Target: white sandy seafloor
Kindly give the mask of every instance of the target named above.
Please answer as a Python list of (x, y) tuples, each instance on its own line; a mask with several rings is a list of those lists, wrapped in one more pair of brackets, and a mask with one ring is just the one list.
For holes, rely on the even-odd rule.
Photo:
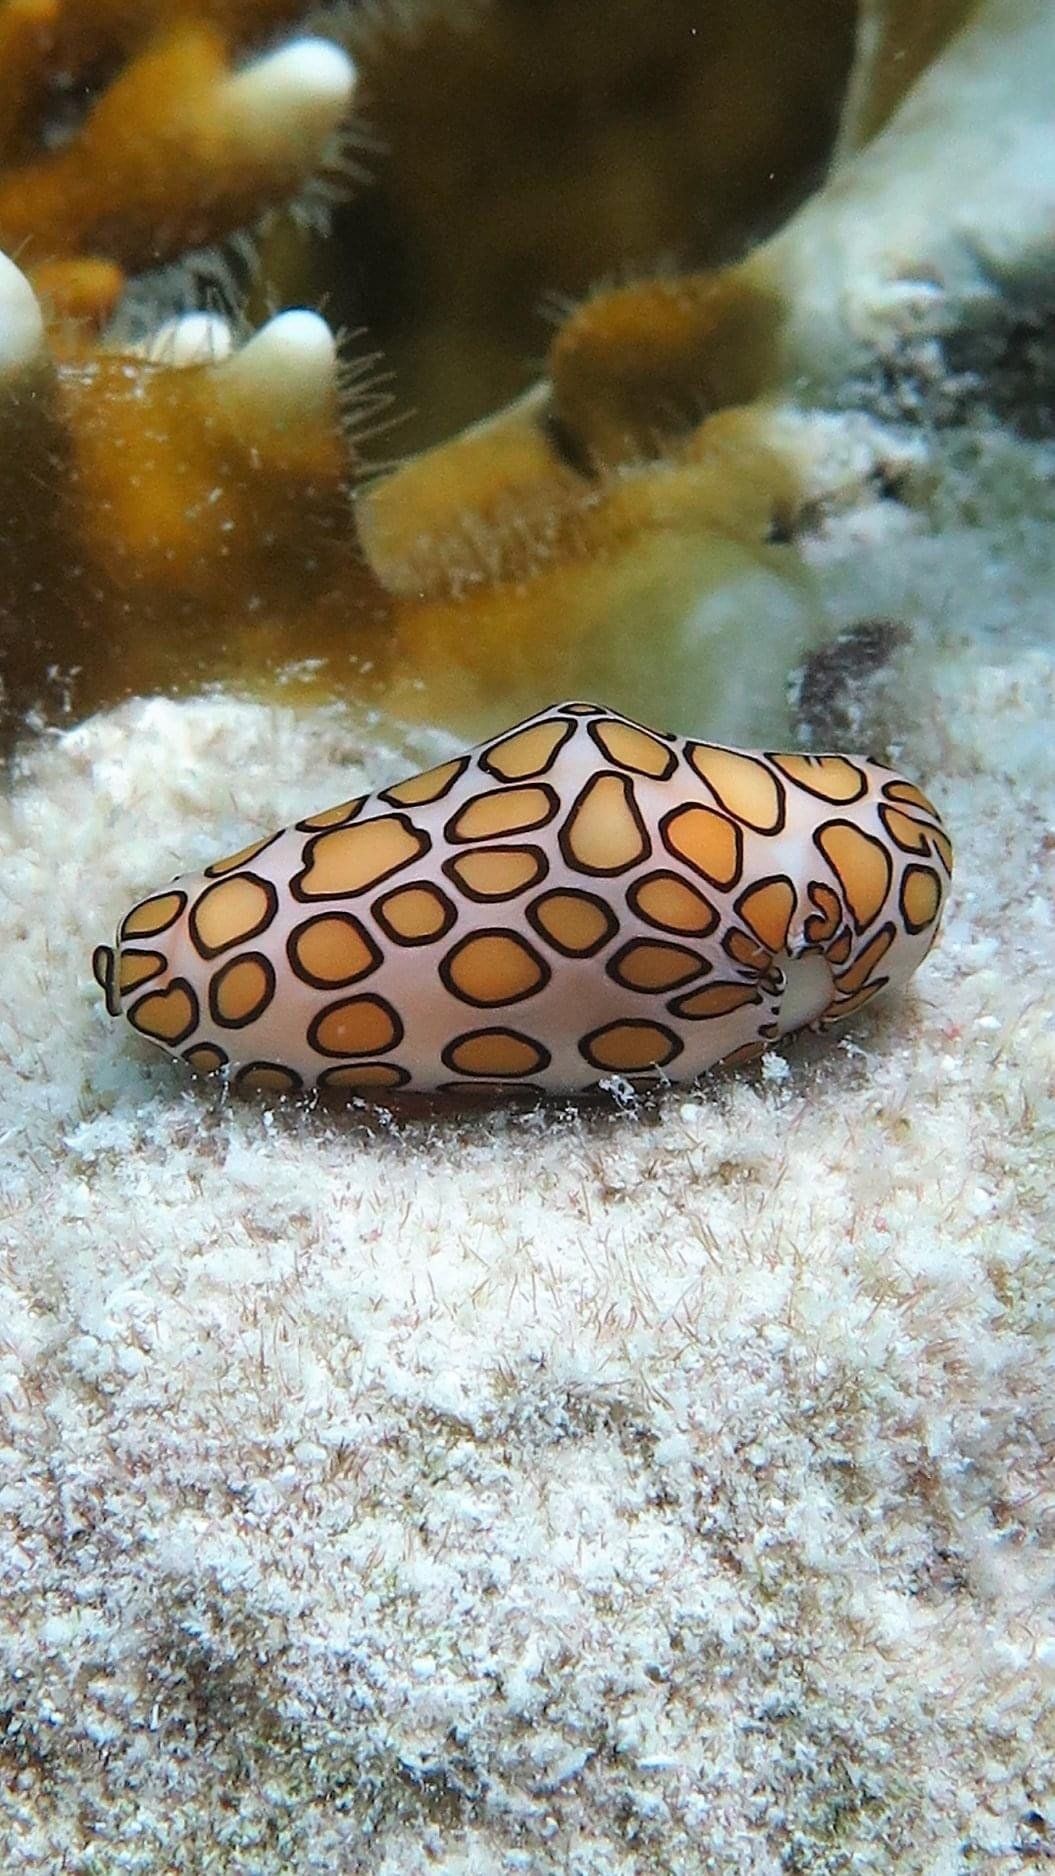
[(29, 748), (3, 825), (0, 1314), (2, 1659), (0, 1825), (3, 1871), (288, 1876), (292, 1873), (835, 1876), (890, 1870), (940, 1876), (1032, 1876), (1055, 1854), (1052, 1083), (1055, 676), (1051, 651), (1051, 456), (1004, 441), (951, 487), (940, 532), (847, 516), (813, 549), (835, 621), (891, 611), (918, 631), (893, 707), (899, 762), (935, 792), (955, 833), (959, 865), (943, 940), (906, 998), (860, 1019), (845, 1042), (799, 1041), (766, 1065), (640, 1107), (399, 1121), (239, 1104), (193, 1086), (103, 1012), (87, 957), (132, 897), (178, 869), (336, 798), (433, 755), (436, 746), (350, 712), (320, 718), (234, 701), (139, 702)]

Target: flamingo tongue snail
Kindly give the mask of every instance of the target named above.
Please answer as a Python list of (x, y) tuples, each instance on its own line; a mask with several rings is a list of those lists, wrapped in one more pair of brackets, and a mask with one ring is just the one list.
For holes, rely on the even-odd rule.
[(813, 1022), (826, 1030), (914, 973), (936, 936), (952, 865), (951, 843), (927, 797), (889, 768), (842, 754), (753, 753), (652, 731), (610, 710), (575, 701), (554, 706), (428, 772), (306, 818), (144, 898), (121, 920), (114, 946), (98, 946), (92, 962), (110, 1012), (199, 1071), (227, 1071), (237, 1086), (289, 1092), (314, 1086), (375, 1093), (517, 1087), (564, 1092), (586, 1091), (613, 1076), (687, 1082), (718, 1062), (749, 1062), (777, 1037)]

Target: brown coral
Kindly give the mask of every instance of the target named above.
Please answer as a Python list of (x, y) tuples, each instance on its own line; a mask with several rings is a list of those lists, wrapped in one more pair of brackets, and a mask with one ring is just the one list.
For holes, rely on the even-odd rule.
[[(0, 245), (17, 252), (42, 306), (39, 322), (13, 268), (3, 274), (7, 341), (0, 351), (0, 513), (6, 548), (0, 582), (6, 684), (16, 706), (26, 704), (53, 670), (83, 666), (78, 700), (187, 681), (210, 639), (213, 669), (244, 668), (242, 638), (251, 620), (255, 660), (266, 662), (274, 614), (292, 609), (306, 617), (333, 582), (334, 561), (355, 562), (347, 522), (348, 452), (342, 435), (334, 342), (317, 318), (279, 321), (236, 354), (223, 322), (190, 319), (163, 326), (142, 346), (97, 337), (132, 270), (223, 237), (294, 194), (321, 166), (351, 99), (355, 69), (335, 42), (304, 36), (244, 57), (265, 30), (299, 11), (285, 0), (86, 5), (77, 0), (15, 1), (0, 14), (0, 44), (18, 77), (3, 93)], [(83, 122), (55, 149), (36, 147), (54, 115), (58, 90), (93, 78), (99, 85)]]
[[(636, 708), (650, 631), (663, 647), (709, 585), (797, 608), (798, 566), (779, 545), (799, 497), (797, 464), (749, 406), (779, 378), (780, 293), (757, 271), (697, 272), (587, 299), (556, 333), (545, 384), (488, 426), (417, 460), (351, 503), (351, 483), (362, 470), (343, 417), (337, 350), (317, 319), (278, 320), (244, 347), (220, 320), (166, 321), (141, 344), (107, 335), (129, 274), (250, 226), (317, 174), (349, 94), (352, 67), (334, 42), (266, 37), (303, 17), (293, 0), (8, 0), (0, 13), (0, 246), (15, 251), (37, 299), (9, 272), (0, 281), (9, 337), (0, 343), (0, 632), (9, 700), (19, 711), (59, 680), (80, 710), (115, 695), (222, 676), (266, 684), (293, 662), (324, 690), (377, 685), (391, 701), (468, 725), (589, 681)], [(607, 266), (639, 267), (673, 239), (698, 267), (771, 220), (808, 186), (832, 146), (850, 69), (855, 13), (851, 0), (811, 0), (767, 36), (763, 0), (750, 35), (731, 0), (700, 13), (683, 0), (619, 9), (623, 32), (597, 36), (593, 0), (573, 0), (526, 23), (512, 0), (471, 7), (450, 2), (352, 14), (351, 35), (383, 153), (328, 244), (270, 233), (254, 305), (326, 296), (332, 319), (375, 313), (403, 406), (420, 391), (425, 411), (407, 437), (442, 430), (524, 377), (534, 294), (547, 285), (578, 294)], [(705, 624), (646, 700), (660, 714), (707, 670)], [(725, 201), (686, 236), (686, 190)], [(362, 291), (353, 303), (344, 276), (359, 251), (384, 265), (356, 267)], [(384, 295), (410, 274), (414, 286), (384, 319)], [(377, 415), (372, 392), (353, 398), (360, 430)], [(698, 728), (722, 701), (690, 697)]]
[[(261, 33), (299, 11), (289, 0), (148, 0), (140, 6), (118, 0), (10, 0), (0, 19), (0, 67), (6, 78), (0, 110), (0, 248), (20, 254), (32, 277), (39, 266), (56, 308), (84, 304), (84, 263), (95, 257), (109, 264), (108, 285), (117, 283), (114, 267), (136, 270), (246, 226), (265, 207), (287, 198), (311, 174), (349, 99), (350, 73), (344, 56), (321, 41), (302, 41), (236, 69), (236, 59)], [(40, 149), (36, 140), (60, 89), (67, 96), (109, 71), (82, 121), (59, 147)]]

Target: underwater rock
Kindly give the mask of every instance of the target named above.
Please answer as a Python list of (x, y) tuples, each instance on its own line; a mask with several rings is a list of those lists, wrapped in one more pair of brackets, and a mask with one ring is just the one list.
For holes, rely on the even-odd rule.
[(911, 642), (911, 631), (900, 621), (874, 618), (853, 624), (815, 652), (792, 678), (792, 704), (797, 727), (804, 742), (811, 748), (834, 746), (848, 740), (858, 746), (868, 723), (875, 719), (879, 698), (887, 699), (895, 681), (892, 668), (897, 653)]

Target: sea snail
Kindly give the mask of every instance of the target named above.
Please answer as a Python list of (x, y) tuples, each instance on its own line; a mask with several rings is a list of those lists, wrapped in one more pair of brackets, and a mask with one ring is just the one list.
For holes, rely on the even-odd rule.
[(759, 1056), (775, 1038), (813, 1022), (825, 1029), (911, 976), (934, 942), (952, 866), (952, 847), (935, 810), (917, 787), (884, 766), (838, 754), (752, 753), (649, 730), (610, 710), (565, 702), (422, 774), (304, 819), (150, 895), (122, 918), (114, 947), (98, 946), (93, 964), (110, 1012), (199, 1071), (228, 1071), (237, 1086), (287, 1092), (313, 1086), (377, 1092), (509, 1087), (580, 1092), (616, 1077), (687, 1082), (717, 1062), (741, 1063)]

